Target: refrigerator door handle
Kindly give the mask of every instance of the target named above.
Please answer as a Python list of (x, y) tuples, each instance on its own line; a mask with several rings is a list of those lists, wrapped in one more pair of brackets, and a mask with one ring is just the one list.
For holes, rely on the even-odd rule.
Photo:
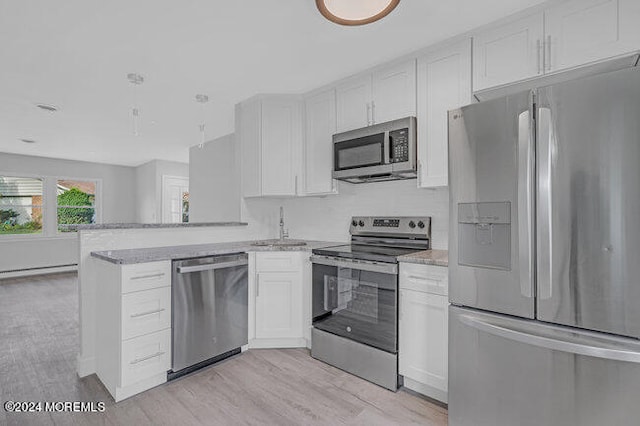
[(518, 154), (518, 225), (520, 288), (522, 296), (529, 298), (533, 298), (533, 268), (534, 240), (533, 236), (534, 228), (533, 212), (534, 198), (534, 131), (531, 118), (532, 114), (529, 110), (523, 112), (519, 115)]
[(537, 279), (538, 297), (543, 300), (550, 299), (553, 293), (553, 223), (552, 213), (553, 209), (552, 172), (553, 153), (555, 146), (555, 137), (552, 126), (551, 115), (551, 109), (547, 107), (539, 107), (537, 117), (538, 153), (538, 197), (537, 210), (538, 214), (537, 233), (538, 250), (537, 255)]
[[(578, 337), (575, 332), (556, 332), (560, 337), (553, 337), (549, 335), (539, 334), (532, 330), (524, 331), (502, 324), (496, 324), (464, 313), (460, 318), (461, 322), (477, 330), (514, 341), (555, 351), (559, 351), (573, 354), (626, 362), (640, 363), (640, 348), (626, 348), (621, 344), (599, 342), (594, 338)], [(561, 335), (567, 335), (564, 340)]]

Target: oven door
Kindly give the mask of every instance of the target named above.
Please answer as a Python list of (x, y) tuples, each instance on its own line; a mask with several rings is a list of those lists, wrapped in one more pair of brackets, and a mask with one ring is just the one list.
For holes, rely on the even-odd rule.
[(314, 328), (392, 353), (397, 353), (397, 264), (369, 262), (320, 256), (312, 256), (313, 277), (312, 310)]
[(382, 132), (360, 136), (352, 135), (353, 137), (348, 139), (344, 139), (337, 134), (334, 138), (334, 166), (333, 177), (337, 179), (341, 179), (353, 177), (389, 173), (393, 170), (389, 157), (389, 141), (388, 132)]

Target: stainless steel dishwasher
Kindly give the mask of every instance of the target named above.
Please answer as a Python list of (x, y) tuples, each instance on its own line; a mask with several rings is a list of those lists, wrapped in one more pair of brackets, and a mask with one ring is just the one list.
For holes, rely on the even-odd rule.
[(248, 343), (248, 257), (246, 253), (233, 254), (173, 261), (172, 304), (172, 369), (168, 374), (168, 380), (173, 379), (240, 352), (240, 347)]

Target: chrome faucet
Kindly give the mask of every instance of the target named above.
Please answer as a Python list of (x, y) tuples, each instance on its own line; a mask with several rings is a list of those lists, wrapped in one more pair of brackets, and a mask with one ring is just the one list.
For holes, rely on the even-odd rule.
[(289, 236), (288, 231), (289, 230), (285, 230), (284, 225), (284, 210), (283, 206), (280, 206), (280, 215), (279, 228), (280, 236), (279, 238), (281, 242), (286, 238)]

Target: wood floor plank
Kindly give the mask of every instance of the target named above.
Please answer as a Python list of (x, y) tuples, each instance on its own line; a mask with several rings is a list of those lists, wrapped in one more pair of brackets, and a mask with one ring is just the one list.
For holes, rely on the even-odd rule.
[(0, 425), (57, 425), (64, 426), (97, 425), (104, 426), (137, 425), (409, 425), (417, 424), (439, 426), (447, 424), (447, 410), (415, 394), (401, 390), (394, 393), (311, 358), (307, 349), (250, 350), (190, 375), (160, 386), (116, 404), (95, 375), (80, 379), (75, 372), (78, 343), (78, 290), (76, 274), (57, 274), (0, 281), (0, 396), (1, 400), (105, 402), (106, 410), (102, 413), (42, 413), (24, 414), (0, 412)]

